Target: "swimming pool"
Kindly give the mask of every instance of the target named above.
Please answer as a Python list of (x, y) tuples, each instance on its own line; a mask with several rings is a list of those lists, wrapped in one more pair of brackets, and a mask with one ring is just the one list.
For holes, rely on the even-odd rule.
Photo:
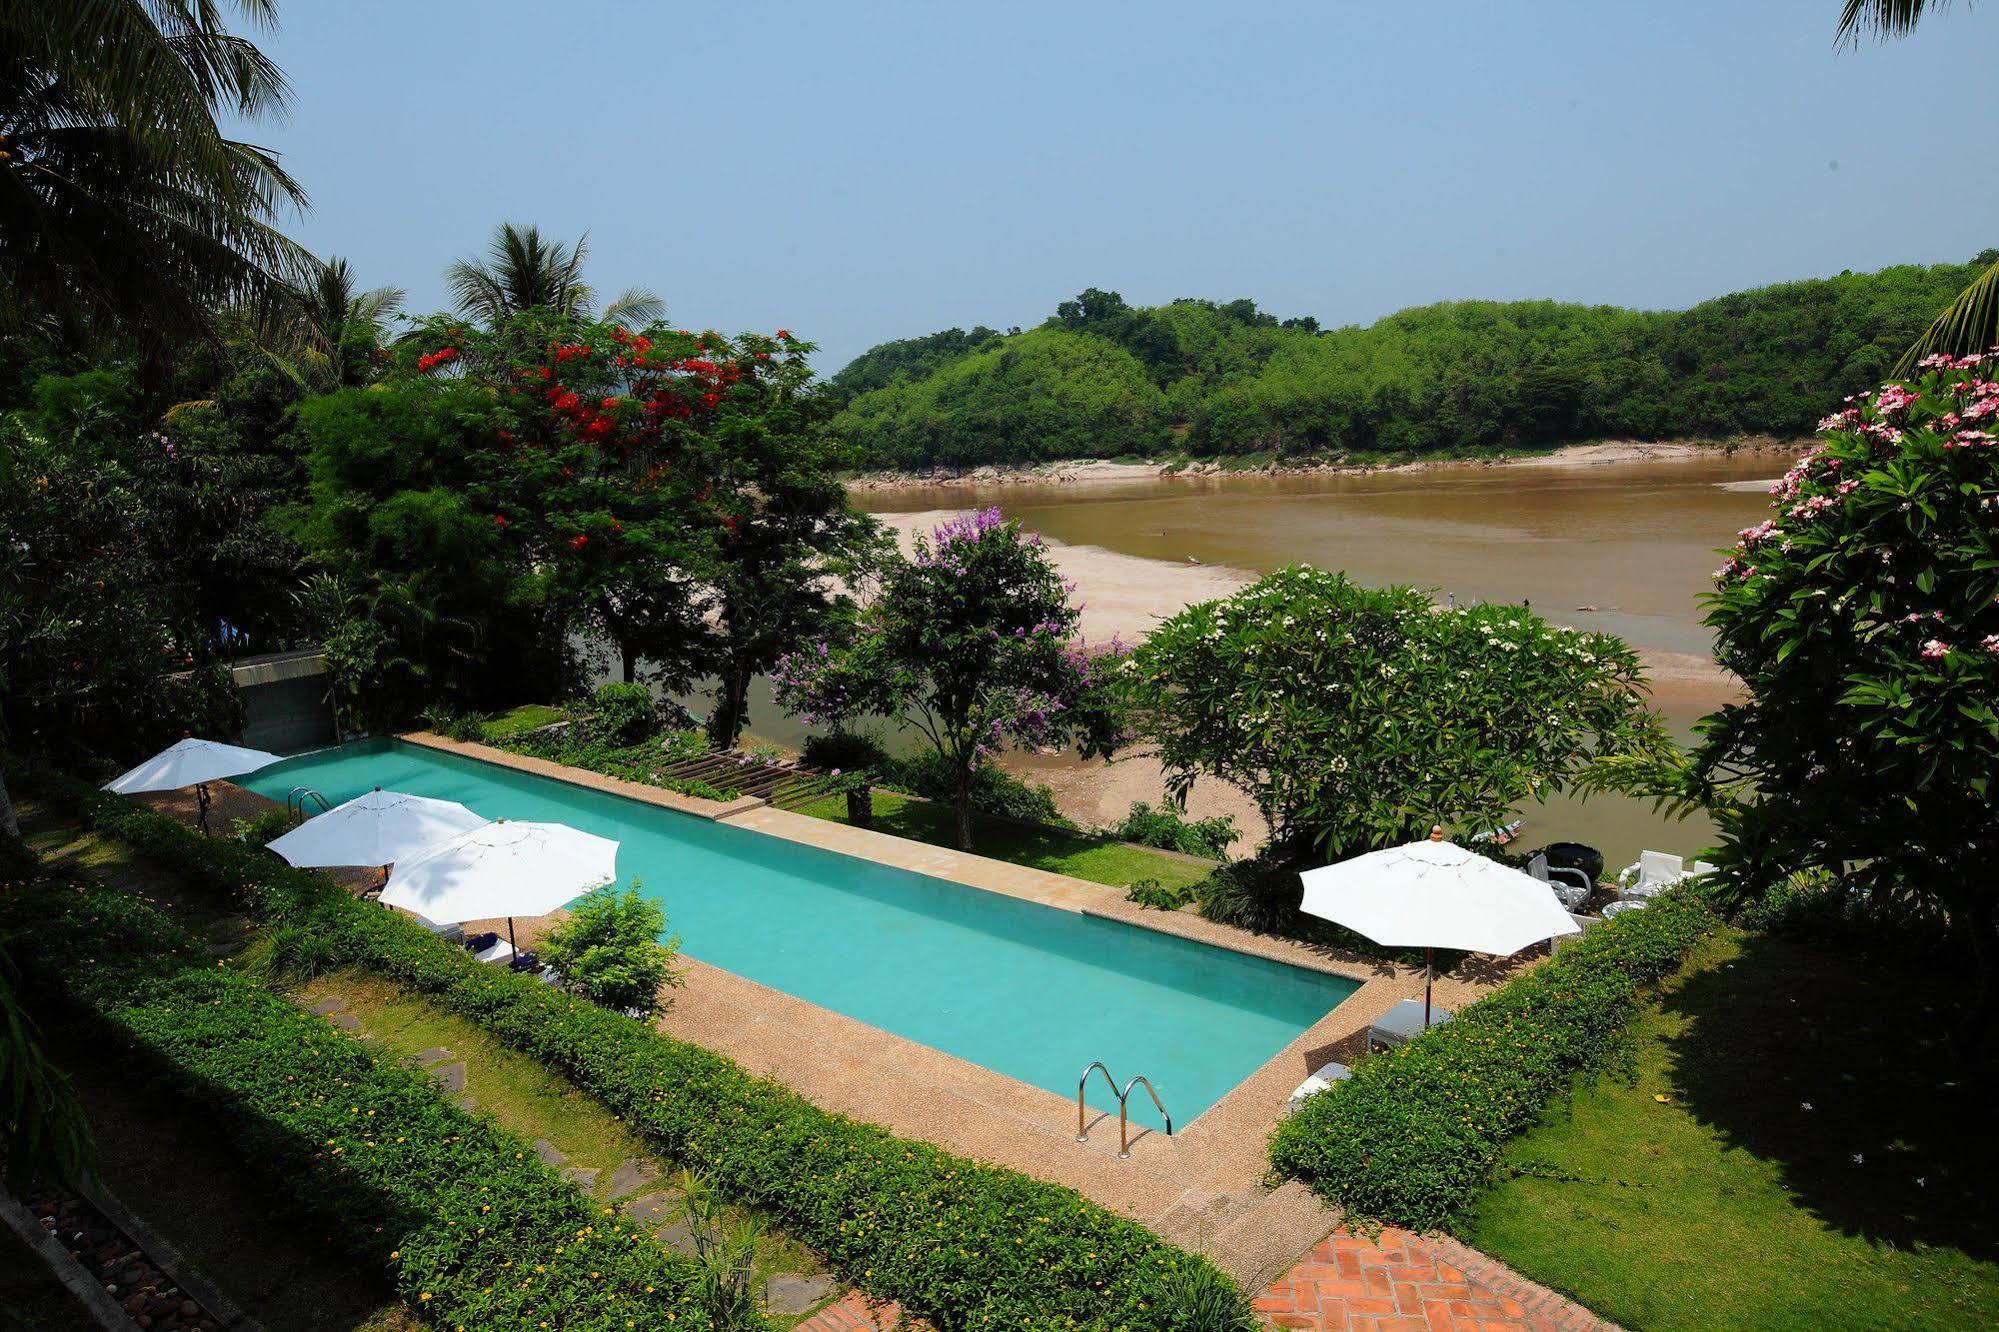
[[(1145, 1073), (1180, 1127), (1186, 1124), (1358, 988), (1358, 982), (933, 878), (486, 762), (396, 741), (370, 740), (295, 757), (242, 780), (242, 786), (276, 800), (303, 784), (339, 803), (376, 787), (460, 801), (484, 816), (559, 821), (620, 842), (620, 876), (660, 901), (690, 957), (1068, 1098), (1087, 1062), (1101, 1058), (1122, 1078)], [(1117, 1106), (1093, 1078), (1090, 1099), (1101, 1110)], [(1157, 1122), (1141, 1095), (1131, 1106), (1134, 1121)]]

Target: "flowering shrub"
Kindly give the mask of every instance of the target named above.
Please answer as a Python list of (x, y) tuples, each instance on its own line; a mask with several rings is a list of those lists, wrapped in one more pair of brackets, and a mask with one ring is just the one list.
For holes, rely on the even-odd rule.
[(1718, 862), (1738, 898), (1754, 898), (1800, 871), (1823, 870), (1844, 878), (1847, 888), (1932, 920), (1945, 917), (1981, 973), (1981, 988), (1963, 1015), (1960, 1038), (1976, 1038), (1999, 1008), (1999, 941), (1991, 867), (1999, 846), (1994, 784), (1999, 777), (1999, 493), (1999, 355), (1924, 359), (1917, 378), (1856, 397), (1820, 424), (1821, 444), (1799, 460), (1772, 490), (1773, 517), (1744, 531), (1717, 573), (1708, 613), (1721, 663), (1744, 680), (1751, 700), (1706, 720), (1691, 792), (1716, 808), (1724, 838)]
[(35, 948), (18, 950), (24, 970), (89, 1014), (135, 1052), (134, 1076), (157, 1075), (213, 1112), (213, 1124), (242, 1150), (243, 1160), (361, 1267), (389, 1271), (401, 1298), (430, 1322), (507, 1332), (555, 1325), (594, 1332), (707, 1328), (691, 1263), (650, 1242), (629, 1222), (607, 1218), (535, 1156), (527, 1143), (448, 1104), (422, 1074), (399, 1064), (379, 1062), (359, 1043), (211, 961), (195, 940), (149, 907), (90, 880), (11, 883), (0, 895), (0, 923), (34, 932)]
[(1445, 1225), (1491, 1177), (1507, 1142), (1538, 1120), (1550, 1100), (1568, 1089), (1576, 1075), (1600, 1068), (1615, 1049), (1642, 989), (1673, 971), (1689, 948), (1718, 922), (1692, 890), (1675, 889), (1563, 946), (1558, 955), (1409, 1043), (1356, 1062), (1349, 1078), (1310, 1098), (1272, 1133), (1271, 1163), (1352, 1213), (1420, 1230)]
[(665, 1154), (694, 1166), (728, 1198), (762, 1207), (849, 1279), (949, 1332), (1209, 1332), (1241, 1322), (1193, 1321), (1174, 1293), (1183, 1285), (1230, 1291), (1238, 1313), (1248, 1301), (1220, 1272), (1183, 1280), (1206, 1261), (1168, 1245), (1140, 1225), (1063, 1188), (827, 1112), (782, 1086), (752, 1076), (726, 1058), (524, 977), (487, 966), (393, 912), (356, 901), (326, 879), (225, 839), (205, 838), (169, 819), (77, 782), (45, 775), (36, 784), (44, 794), (87, 812), (100, 829), (139, 848), (151, 859), (238, 900), (258, 918), (306, 926), (331, 940), (340, 958), (410, 986), (572, 1080)]
[(1661, 745), (1658, 723), (1644, 708), (1637, 655), (1617, 638), (1553, 627), (1523, 608), (1492, 605), (1441, 608), (1413, 588), (1366, 589), (1335, 573), (1295, 566), (1266, 577), (1228, 598), (1192, 606), (1160, 625), (1137, 650), (1125, 675), (1135, 731), (1159, 742), (1171, 792), (1182, 799), (1198, 775), (1217, 776), (1250, 794), (1273, 826), (1272, 851), (1280, 862), (1341, 858), (1420, 836), (1436, 821), (1474, 832), (1503, 823), (1516, 803), (1555, 791), (1598, 755)]
[(779, 703), (811, 724), (843, 725), (859, 716), (890, 716), (917, 729), (951, 767), (960, 848), (969, 849), (974, 773), (1009, 745), (1044, 746), (1077, 742), (1087, 755), (1108, 754), (1122, 738), (1106, 708), (1106, 677), (1126, 653), (1117, 639), (1097, 650), (1074, 641), (1082, 609), (1069, 603), (1073, 587), (1057, 574), (1040, 543), (993, 508), (955, 517), (916, 540), (912, 558), (890, 560), (879, 595), (861, 612), (857, 631), (846, 642), (821, 641), (780, 658), (772, 674)]

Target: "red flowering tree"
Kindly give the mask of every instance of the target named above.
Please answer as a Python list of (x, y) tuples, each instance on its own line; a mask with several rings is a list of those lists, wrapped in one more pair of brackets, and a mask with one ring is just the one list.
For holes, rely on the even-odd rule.
[(486, 331), (437, 319), (407, 344), (406, 376), (469, 380), (487, 387), (505, 406), (508, 424), (495, 430), (473, 492), (551, 605), (583, 617), (619, 648), (628, 681), (642, 661), (666, 687), (682, 690), (709, 673), (720, 680), (711, 725), (719, 742), (732, 744), (744, 721), (748, 682), (842, 607), (837, 578), (854, 552), (868, 548), (871, 523), (848, 507), (838, 476), (840, 454), (821, 428), (832, 410), (811, 382), (807, 343), (784, 331), (736, 336), (655, 327), (639, 332), (532, 311)]
[(1716, 808), (1725, 839), (1720, 862), (1737, 893), (1758, 896), (1798, 870), (1824, 870), (1840, 890), (1950, 932), (1974, 962), (1979, 988), (1962, 1012), (1957, 1037), (1968, 1044), (1989, 1037), (1999, 1006), (1999, 803), (1999, 354), (1983, 357), (1929, 357), (1917, 377), (1855, 398), (1821, 424), (1822, 444), (1796, 464), (1773, 490), (1773, 517), (1746, 531), (1719, 571), (1707, 621), (1717, 630), (1719, 660), (1744, 680), (1751, 698), (1708, 719), (1687, 792)]

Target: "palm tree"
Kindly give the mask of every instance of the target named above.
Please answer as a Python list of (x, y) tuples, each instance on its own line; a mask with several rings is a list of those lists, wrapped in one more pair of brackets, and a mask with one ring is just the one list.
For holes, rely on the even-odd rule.
[[(217, 0), (67, 0), (60, 4), (7, 3), (0, 11), (0, 292), (0, 321), (45, 324), (75, 332), (106, 323), (160, 355), (191, 336), (214, 336), (214, 312), (229, 303), (271, 295), (309, 280), (314, 261), (274, 226), (280, 208), (304, 205), (304, 192), (266, 149), (223, 136), (215, 118), (222, 112), (253, 120), (281, 114), (290, 95), (282, 73), (252, 43), (225, 30)], [(235, 0), (235, 8), (253, 24), (268, 26), (274, 18), (273, 0)]]
[[(497, 229), (485, 260), (461, 260), (450, 265), (444, 274), (462, 312), (494, 327), (527, 310), (540, 307), (576, 319), (592, 319), (596, 293), (580, 273), (587, 254), (587, 235), (570, 247), (552, 238), (544, 238), (536, 225), (519, 226), (508, 221)], [(641, 324), (663, 319), (666, 305), (659, 297), (641, 288), (629, 288), (603, 309), (601, 317), (609, 322)]]
[[(1896, 374), (1910, 374), (1922, 358), (1939, 353), (1958, 356), (1983, 352), (1999, 343), (1999, 263), (1995, 263), (1953, 300), (1896, 364)], [(1857, 44), (1863, 33), (1885, 41), (1910, 34), (1927, 12), (1947, 8), (1950, 0), (1845, 0), (1835, 39), (1840, 44)]]

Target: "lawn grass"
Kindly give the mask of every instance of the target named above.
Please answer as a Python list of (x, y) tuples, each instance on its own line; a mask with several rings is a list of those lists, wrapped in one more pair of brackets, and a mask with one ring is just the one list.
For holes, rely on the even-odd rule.
[[(980, 855), (1121, 888), (1150, 877), (1167, 887), (1189, 886), (1206, 879), (1214, 867), (1083, 833), (974, 816), (973, 850)], [(948, 806), (877, 789), (873, 794), (874, 829), (881, 832), (948, 848), (956, 844), (954, 813)], [(798, 812), (836, 822), (847, 822), (844, 794), (803, 806)]]
[[(664, 1159), (603, 1106), (533, 1058), (508, 1048), (469, 1020), (444, 1010), (429, 999), (389, 980), (358, 969), (349, 969), (311, 980), (295, 996), (302, 1005), (337, 995), (362, 1024), (363, 1037), (384, 1059), (405, 1059), (440, 1046), (467, 1067), (467, 1090), (476, 1098), (475, 1114), (486, 1115), (524, 1139), (548, 1141), (565, 1154), (564, 1166), (599, 1169), (596, 1193), (605, 1207), (613, 1202), (601, 1193), (616, 1166), (629, 1159), (650, 1160), (659, 1166), (661, 1181), (668, 1180), (675, 1163)], [(824, 1269), (811, 1252), (780, 1232), (768, 1231), (759, 1246), (758, 1257), (765, 1274), (810, 1274)], [(726, 1208), (729, 1219), (754, 1215), (749, 1209)], [(786, 1320), (772, 1314), (772, 1321), (782, 1327)]]
[(1991, 1189), (1996, 1175), (1989, 1102), (1949, 1060), (1938, 1034), (1947, 977), (1906, 963), (1878, 963), (1796, 940), (1729, 933), (1706, 942), (1637, 1021), (1634, 1078), (1606, 1077), (1511, 1147), (1503, 1180), (1484, 1195), (1464, 1226), (1468, 1242), (1628, 1328), (1649, 1329), (1882, 1327), (1939, 1329), (1999, 1325), (1999, 1231)]
[(525, 704), (483, 721), (482, 726), (487, 739), (493, 741), (506, 740), (562, 721), (566, 714), (561, 708), (542, 704)]

